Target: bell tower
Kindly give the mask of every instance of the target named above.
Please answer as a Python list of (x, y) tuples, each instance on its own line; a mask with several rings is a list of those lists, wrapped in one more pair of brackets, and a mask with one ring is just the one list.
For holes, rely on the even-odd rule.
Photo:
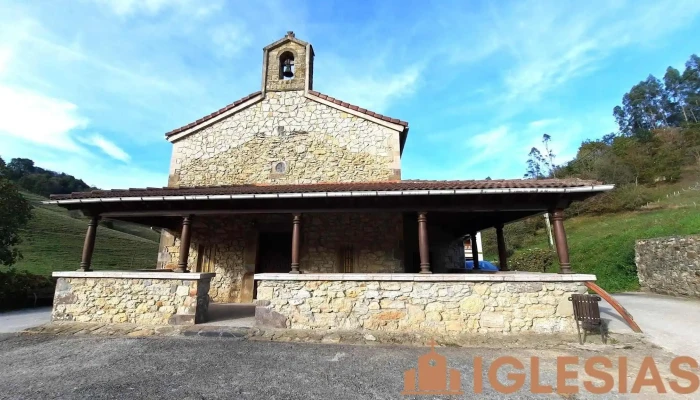
[(288, 31), (283, 38), (267, 46), (263, 50), (262, 92), (289, 91), (312, 90), (314, 53), (311, 45), (296, 38), (294, 32)]

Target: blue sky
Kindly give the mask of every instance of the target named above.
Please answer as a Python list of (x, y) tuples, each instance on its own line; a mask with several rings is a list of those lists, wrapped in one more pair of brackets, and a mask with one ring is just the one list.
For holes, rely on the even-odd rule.
[(69, 173), (101, 188), (166, 186), (171, 144), (164, 140), (164, 133), (192, 121), (260, 88), (262, 48), (292, 29), (300, 39), (312, 42), (316, 53), (314, 89), (351, 103), (410, 122), (410, 131), (402, 162), (403, 179), (452, 179), (519, 178), (523, 174), (528, 151), (546, 132), (552, 136), (558, 163), (571, 159), (582, 139), (599, 137), (616, 129), (611, 110), (630, 87), (652, 73), (660, 78), (668, 65), (681, 68), (691, 53), (700, 53), (700, 0), (574, 1), (378, 1), (374, 2), (322, 1), (124, 0), (0, 1), (0, 156), (7, 160), (14, 157), (30, 157), (43, 167)]

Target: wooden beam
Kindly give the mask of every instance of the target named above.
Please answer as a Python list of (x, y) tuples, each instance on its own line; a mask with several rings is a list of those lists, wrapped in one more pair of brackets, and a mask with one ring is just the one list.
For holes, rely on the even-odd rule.
[(570, 266), (568, 244), (563, 222), (563, 209), (555, 209), (553, 213), (553, 224), (556, 247), (560, 265), (560, 273), (565, 274), (573, 273)]
[(427, 213), (424, 211), (418, 213), (418, 239), (419, 245), (420, 267), (420, 273), (425, 274), (430, 274), (431, 272), (430, 268), (429, 255), (428, 233), (427, 224)]
[(295, 274), (300, 274), (299, 266), (300, 250), (301, 242), (300, 244), (301, 228), (301, 214), (294, 214), (293, 217), (292, 242), (291, 267), (290, 273)]
[(499, 263), (499, 269), (502, 271), (508, 271), (507, 258), (507, 251), (505, 239), (504, 234), (504, 226), (501, 222), (500, 224), (496, 225), (496, 232), (498, 249)]
[(99, 216), (93, 216), (89, 221), (84, 243), (80, 265), (78, 271), (91, 271), (91, 259), (93, 254), (94, 248), (97, 229), (99, 220)]
[(183, 217), (182, 224), (182, 228), (181, 235), (179, 256), (178, 265), (174, 272), (188, 272), (188, 261), (190, 245), (191, 237), (191, 224), (192, 216), (188, 215), (188, 216)]
[(473, 266), (474, 270), (480, 269), (479, 258), (479, 253), (477, 237), (477, 231), (473, 231), (471, 232), (470, 233), (470, 237), (472, 254)]
[(250, 214), (262, 214), (277, 213), (284, 214), (307, 213), (364, 212), (418, 212), (422, 211), (431, 212), (452, 212), (463, 213), (472, 212), (477, 213), (500, 212), (530, 212), (535, 213), (547, 211), (547, 206), (539, 206), (511, 208), (507, 209), (495, 209), (489, 206), (475, 207), (434, 207), (422, 208), (417, 207), (393, 208), (376, 208), (354, 207), (347, 208), (343, 207), (335, 208), (298, 208), (288, 209), (284, 208), (254, 209), (196, 209), (162, 210), (144, 211), (144, 210), (104, 212), (101, 215), (106, 218), (142, 217), (159, 216), (182, 217), (188, 215), (227, 215)]

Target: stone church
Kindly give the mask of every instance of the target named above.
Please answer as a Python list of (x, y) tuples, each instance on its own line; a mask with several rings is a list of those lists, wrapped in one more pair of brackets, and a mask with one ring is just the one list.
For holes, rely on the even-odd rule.
[[(165, 134), (173, 146), (168, 187), (184, 187), (226, 185), (286, 185), (349, 182), (399, 181), (401, 177), (401, 156), (408, 133), (408, 123), (342, 101), (313, 90), (314, 49), (289, 31), (286, 36), (263, 49), (262, 78), (261, 89), (213, 113)], [(216, 272), (209, 295), (215, 300), (223, 302), (250, 301), (253, 296), (253, 273), (290, 271), (292, 214), (247, 214), (227, 217), (199, 217), (194, 220), (189, 266), (192, 271)], [(305, 213), (303, 222), (300, 261), (304, 272), (404, 272), (406, 268), (403, 239), (404, 229), (402, 212), (372, 213)], [(162, 235), (160, 260), (163, 267), (174, 268), (179, 250), (178, 234), (166, 232)], [(464, 255), (459, 238), (449, 237), (451, 243), (439, 243), (440, 231), (434, 238), (434, 247), (453, 247), (445, 262), (463, 266)]]
[[(312, 46), (290, 33), (264, 48), (261, 90), (165, 135), (173, 145), (168, 187), (101, 190), (53, 195), (47, 203), (79, 211), (90, 218), (78, 271), (53, 273), (58, 279), (53, 320), (194, 324), (207, 321), (209, 302), (255, 302), (256, 324), (297, 329), (321, 329), (420, 330), (426, 332), (573, 332), (575, 327), (569, 295), (586, 291), (595, 276), (572, 273), (564, 224), (564, 210), (573, 203), (614, 187), (577, 179), (422, 181), (401, 179), (401, 157), (407, 140), (408, 123), (345, 102), (313, 90), (314, 54)], [(92, 258), (99, 219), (127, 221), (162, 228), (157, 270), (93, 271)], [(553, 231), (560, 265), (559, 274), (508, 272), (504, 224), (546, 212), (552, 213)], [(479, 231), (495, 227), (499, 264), (499, 272), (465, 268), (465, 237), (478, 238)], [(478, 239), (470, 247), (472, 260), (480, 260)]]

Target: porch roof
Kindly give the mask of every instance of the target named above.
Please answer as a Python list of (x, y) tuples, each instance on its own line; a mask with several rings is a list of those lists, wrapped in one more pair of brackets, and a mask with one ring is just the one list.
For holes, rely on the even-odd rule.
[(185, 215), (212, 216), (236, 214), (273, 213), (283, 214), (333, 212), (430, 212), (433, 223), (458, 227), (469, 226), (476, 230), (483, 229), (560, 208), (565, 208), (574, 202), (614, 188), (594, 181), (549, 179), (536, 180), (403, 181), (277, 185), (245, 185), (99, 190), (52, 196), (45, 204), (55, 204), (68, 209), (77, 209), (88, 215), (99, 215), (105, 218), (122, 220), (163, 227), (177, 227)]
[(464, 180), (460, 181), (436, 180), (407, 180), (401, 181), (295, 184), (270, 185), (250, 184), (211, 186), (115, 189), (52, 195), (48, 204), (59, 204), (102, 202), (133, 201), (137, 199), (190, 200), (213, 200), (245, 198), (323, 197), (344, 196), (358, 196), (439, 195), (452, 194), (459, 195), (519, 193), (596, 193), (612, 189), (613, 185), (603, 185), (599, 182), (574, 179), (561, 179), (527, 180)]

